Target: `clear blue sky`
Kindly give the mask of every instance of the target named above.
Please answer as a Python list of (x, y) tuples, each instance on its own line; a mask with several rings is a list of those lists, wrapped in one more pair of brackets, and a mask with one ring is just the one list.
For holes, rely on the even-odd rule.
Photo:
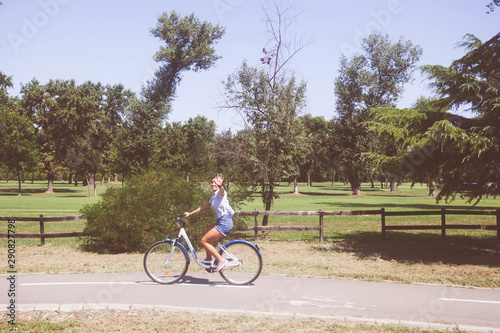
[[(221, 81), (236, 70), (246, 58), (250, 64), (259, 64), (262, 49), (268, 40), (260, 0), (145, 0), (141, 1), (93, 0), (1, 0), (0, 13), (0, 71), (13, 78), (15, 88), (9, 92), (16, 96), (21, 85), (35, 78), (44, 84), (51, 79), (75, 79), (78, 84), (88, 80), (105, 84), (121, 84), (135, 92), (147, 80), (151, 78), (157, 65), (151, 58), (161, 45), (160, 40), (151, 36), (149, 30), (156, 25), (158, 15), (174, 10), (183, 15), (194, 12), (199, 18), (226, 27), (226, 34), (216, 46), (218, 54), (223, 57), (210, 71), (186, 73), (181, 82), (169, 121), (185, 121), (199, 114), (217, 122), (219, 130), (232, 128), (234, 132), (241, 128), (242, 121), (235, 111), (219, 112)], [(500, 7), (494, 13), (486, 14), (488, 0), (361, 0), (353, 1), (297, 0), (294, 5), (299, 18), (296, 27), (299, 36), (313, 41), (295, 57), (292, 66), (297, 76), (307, 81), (308, 88), (306, 113), (331, 119), (335, 115), (334, 81), (338, 73), (339, 60), (342, 54), (350, 56), (359, 45), (360, 39), (374, 27), (395, 41), (402, 37), (423, 48), (424, 54), (419, 65), (438, 64), (446, 66), (463, 55), (463, 50), (453, 48), (465, 34), (472, 33), (485, 42), (500, 31)], [(414, 85), (408, 86), (399, 107), (409, 107), (420, 95), (431, 96), (426, 82), (417, 70)]]

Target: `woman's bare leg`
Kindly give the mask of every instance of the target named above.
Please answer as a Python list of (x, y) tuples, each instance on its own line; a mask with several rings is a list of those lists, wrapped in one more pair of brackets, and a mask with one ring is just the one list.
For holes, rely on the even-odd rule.
[(211, 258), (213, 256), (219, 261), (223, 259), (212, 244), (213, 243), (219, 240), (223, 235), (223, 234), (216, 229), (214, 224), (207, 228), (202, 234), (201, 243), (205, 249), (207, 257), (207, 259)]

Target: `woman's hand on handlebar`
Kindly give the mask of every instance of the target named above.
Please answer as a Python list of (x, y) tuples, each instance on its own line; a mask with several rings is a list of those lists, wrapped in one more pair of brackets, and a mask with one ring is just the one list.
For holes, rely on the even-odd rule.
[(191, 214), (189, 212), (185, 212), (182, 216), (183, 217), (189, 217)]

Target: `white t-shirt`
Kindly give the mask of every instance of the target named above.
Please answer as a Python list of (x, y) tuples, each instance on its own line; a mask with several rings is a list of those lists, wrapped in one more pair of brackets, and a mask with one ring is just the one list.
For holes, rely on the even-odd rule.
[(227, 191), (225, 191), (224, 196), (220, 195), (219, 190), (217, 190), (212, 196), (209, 202), (216, 215), (217, 219), (221, 218), (225, 213), (229, 213), (232, 217), (234, 215), (234, 211), (230, 205), (228, 201), (227, 195)]

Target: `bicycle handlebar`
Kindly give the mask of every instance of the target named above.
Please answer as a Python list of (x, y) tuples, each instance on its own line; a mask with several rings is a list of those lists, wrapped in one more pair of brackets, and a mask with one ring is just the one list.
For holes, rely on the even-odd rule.
[(183, 214), (179, 216), (175, 219), (174, 223), (178, 224), (182, 224), (182, 228), (183, 227), (185, 226), (187, 222), (181, 219), (186, 216), (184, 215), (186, 214)]

